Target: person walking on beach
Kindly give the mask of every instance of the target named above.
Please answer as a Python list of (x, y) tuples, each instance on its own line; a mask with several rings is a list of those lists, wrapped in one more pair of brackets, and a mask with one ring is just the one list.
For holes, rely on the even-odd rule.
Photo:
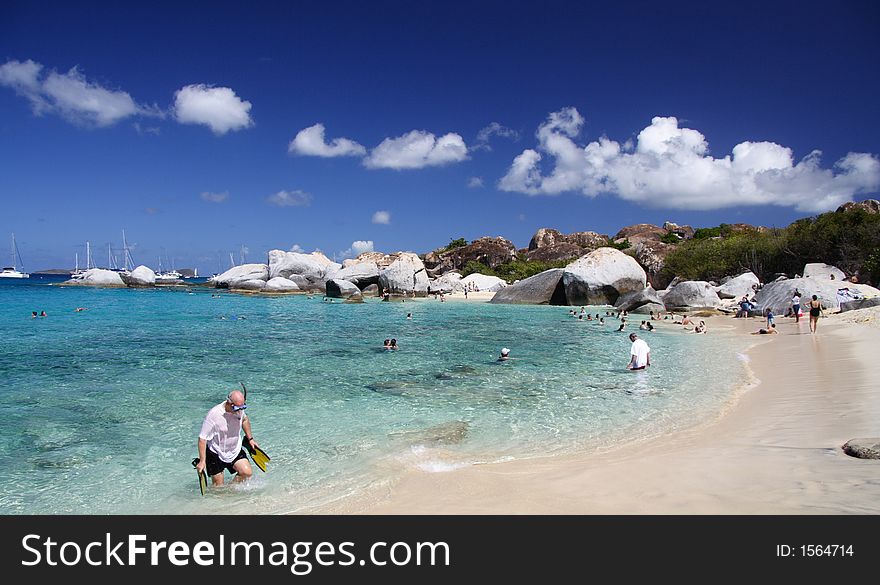
[(795, 289), (793, 296), (791, 300), (792, 306), (792, 310), (796, 323), (799, 323), (801, 295), (798, 289)]
[(810, 310), (809, 314), (810, 320), (810, 332), (815, 334), (819, 317), (823, 308), (822, 303), (818, 300), (817, 295), (812, 295), (812, 298), (808, 304)]
[(252, 450), (259, 446), (254, 439), (249, 419), (243, 411), (247, 408), (243, 393), (234, 389), (227, 396), (225, 401), (213, 407), (207, 414), (202, 425), (198, 440), (199, 459), (195, 469), (200, 473), (206, 471), (214, 486), (223, 485), (225, 469), (235, 474), (234, 482), (244, 481), (252, 477), (252, 469), (243, 447), (242, 429), (245, 434), (244, 440), (248, 441)]
[(630, 351), (631, 358), (627, 368), (630, 370), (642, 370), (651, 365), (650, 360), (650, 348), (644, 340), (639, 339), (635, 333), (631, 333), (628, 338), (632, 341), (631, 352)]

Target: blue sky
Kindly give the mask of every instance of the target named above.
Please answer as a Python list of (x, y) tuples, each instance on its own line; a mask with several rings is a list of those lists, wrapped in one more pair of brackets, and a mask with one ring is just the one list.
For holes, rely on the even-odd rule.
[(159, 254), (209, 273), (245, 245), (249, 261), (259, 261), (269, 248), (319, 250), (338, 258), (362, 249), (430, 251), (456, 237), (505, 236), (522, 248), (539, 227), (613, 234), (627, 224), (668, 220), (702, 226), (734, 221), (777, 226), (876, 194), (880, 188), (880, 124), (877, 107), (880, 10), (872, 2), (808, 3), (621, 3), (399, 2), (155, 3), (133, 7), (124, 3), (6, 2), (0, 10), (0, 235), (15, 233), (27, 269), (67, 267), (89, 239), (99, 263), (106, 264), (107, 244), (120, 248), (122, 228), (135, 245), (135, 261), (155, 267)]

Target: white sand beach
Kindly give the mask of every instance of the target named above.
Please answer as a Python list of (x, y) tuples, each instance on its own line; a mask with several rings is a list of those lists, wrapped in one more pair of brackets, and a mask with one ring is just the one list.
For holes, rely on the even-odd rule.
[[(880, 314), (876, 308), (820, 319), (817, 335), (810, 335), (808, 320), (778, 319), (779, 336), (754, 336), (755, 345), (747, 352), (757, 384), (742, 391), (718, 417), (656, 441), (621, 446), (609, 451), (475, 466), (433, 474), (412, 469), (384, 492), (338, 501), (317, 513), (432, 514), (880, 514), (880, 461), (854, 459), (842, 453), (841, 446), (851, 438), (880, 436), (880, 377), (873, 360), (880, 343)], [(708, 318), (710, 332), (720, 327), (734, 327), (742, 336), (763, 326), (763, 319)]]

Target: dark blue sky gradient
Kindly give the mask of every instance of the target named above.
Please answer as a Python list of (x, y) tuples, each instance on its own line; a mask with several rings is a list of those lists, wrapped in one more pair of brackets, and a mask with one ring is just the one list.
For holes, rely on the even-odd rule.
[[(793, 149), (796, 161), (818, 148), (826, 169), (849, 152), (880, 153), (877, 99), (880, 43), (876, 2), (772, 2), (706, 3), (608, 2), (407, 2), (189, 2), (129, 3), (5, 2), (0, 10), (0, 62), (33, 60), (62, 73), (77, 65), (88, 80), (167, 110), (181, 86), (197, 83), (228, 87), (253, 104), (254, 127), (217, 136), (204, 126), (178, 124), (172, 119), (130, 118), (106, 128), (79, 127), (54, 114), (34, 116), (29, 103), (7, 87), (0, 87), (0, 243), (14, 230), (28, 269), (69, 266), (87, 239), (105, 255), (108, 241), (119, 247), (123, 227), (137, 246), (135, 260), (152, 265), (163, 247), (179, 267), (197, 265), (203, 273), (217, 270), (217, 258), (246, 245), (254, 262), (269, 248), (320, 248), (330, 255), (349, 248), (353, 240), (374, 240), (376, 249), (428, 251), (460, 236), (504, 235), (523, 247), (538, 227), (613, 233), (629, 223), (675, 221), (699, 226), (738, 222), (783, 226), (806, 213), (775, 206), (731, 208), (709, 211), (644, 207), (608, 194), (591, 199), (575, 193), (536, 197), (498, 191), (495, 185), (522, 149), (536, 147), (534, 133), (550, 112), (574, 105), (587, 120), (579, 145), (604, 135), (621, 142), (634, 137), (656, 116), (673, 116), (706, 136), (712, 155), (722, 157), (741, 141), (772, 141)], [(344, 136), (369, 147), (412, 130), (459, 134), (472, 147), (480, 129), (496, 121), (521, 133), (518, 141), (495, 137), (490, 151), (470, 151), (468, 161), (446, 166), (403, 171), (365, 169), (357, 158), (291, 157), (286, 147), (297, 132), (320, 121), (326, 126), (328, 138)], [(266, 197), (280, 190), (304, 190), (314, 195), (311, 206), (279, 208), (266, 205)], [(229, 201), (215, 205), (199, 199), (201, 191), (230, 192)], [(377, 209), (391, 212), (390, 226), (370, 223)], [(159, 135), (136, 132), (132, 123), (159, 129)], [(485, 188), (467, 188), (471, 176), (483, 177)]]

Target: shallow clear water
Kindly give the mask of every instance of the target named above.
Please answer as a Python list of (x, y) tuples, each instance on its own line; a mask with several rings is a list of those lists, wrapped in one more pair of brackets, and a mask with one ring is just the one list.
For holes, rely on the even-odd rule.
[[(0, 395), (7, 417), (6, 449), (0, 450), (0, 506), (4, 513), (239, 513), (296, 511), (380, 484), (411, 466), (435, 473), (474, 463), (600, 448), (617, 441), (657, 436), (713, 415), (746, 375), (735, 353), (742, 348), (723, 335), (687, 335), (672, 329), (643, 334), (652, 349), (652, 369), (636, 373), (625, 371), (630, 343), (613, 318), (604, 326), (571, 318), (566, 307), (530, 307), (424, 300), (401, 303), (330, 304), (303, 296), (267, 298), (226, 294), (212, 299), (213, 290), (120, 290), (0, 282)], [(272, 457), (267, 475), (255, 470), (255, 479), (244, 488), (227, 487), (199, 497), (197, 478), (191, 464), (202, 419), (241, 380), (249, 387), (249, 413), (257, 440)], [(500, 363), (495, 360), (502, 345), (511, 348), (514, 359)], [(385, 353), (379, 346), (392, 336), (403, 349)], [(48, 317), (31, 319), (32, 310), (46, 310)]]

